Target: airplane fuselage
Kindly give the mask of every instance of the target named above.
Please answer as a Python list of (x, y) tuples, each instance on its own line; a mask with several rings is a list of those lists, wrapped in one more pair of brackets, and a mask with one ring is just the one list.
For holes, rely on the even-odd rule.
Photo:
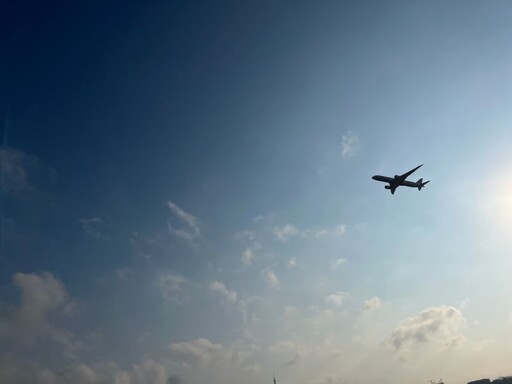
[(413, 182), (405, 180), (403, 181), (390, 177), (378, 175), (376, 175), (372, 177), (373, 180), (390, 183), (388, 184), (392, 185), (397, 186), (405, 186), (417, 188), (419, 186), (418, 182)]

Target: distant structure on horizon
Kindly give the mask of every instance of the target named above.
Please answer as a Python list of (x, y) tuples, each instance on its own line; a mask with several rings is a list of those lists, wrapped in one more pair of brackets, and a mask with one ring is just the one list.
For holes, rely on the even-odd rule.
[(471, 381), (466, 384), (512, 384), (512, 376), (503, 376), (492, 381), (488, 378)]

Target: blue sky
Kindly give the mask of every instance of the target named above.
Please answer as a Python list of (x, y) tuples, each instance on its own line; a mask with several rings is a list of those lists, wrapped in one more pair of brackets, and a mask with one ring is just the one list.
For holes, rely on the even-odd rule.
[[(511, 374), (512, 287), (509, 280), (512, 218), (512, 118), (509, 106), (512, 101), (511, 4), (505, 1), (279, 2), (208, 2), (188, 1), (35, 3), (24, 1), (8, 4), (1, 13), (0, 115), (1, 119), (0, 376), (10, 383), (263, 383), (276, 374), (280, 383), (334, 384), (346, 383), (444, 380), (448, 383)], [(370, 176), (399, 174), (425, 163), (411, 178), (433, 180), (422, 192), (400, 187), (393, 196)]]

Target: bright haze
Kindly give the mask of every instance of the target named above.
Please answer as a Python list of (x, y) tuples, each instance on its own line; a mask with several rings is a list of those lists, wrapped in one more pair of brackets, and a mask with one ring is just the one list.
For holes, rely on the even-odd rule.
[[(443, 379), (448, 384), (512, 374), (512, 49), (512, 3), (507, 1), (152, 1), (140, 2), (88, 1), (32, 2), (9, 1), (0, 8), (1, 235), (0, 252), (0, 378), (1, 383), (232, 384), (270, 384), (274, 372), (278, 383), (324, 384), (422, 382)], [(408, 180), (432, 180), (423, 190), (401, 187), (392, 195), (371, 175), (399, 175), (424, 163)]]

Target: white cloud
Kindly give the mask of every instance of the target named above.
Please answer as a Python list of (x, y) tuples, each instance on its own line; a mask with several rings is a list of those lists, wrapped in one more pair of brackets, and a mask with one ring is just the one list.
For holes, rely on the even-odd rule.
[(336, 306), (342, 306), (345, 301), (349, 296), (349, 294), (345, 292), (339, 292), (332, 294), (328, 295), (325, 299), (326, 303)]
[(146, 359), (126, 369), (122, 369), (112, 362), (102, 362), (94, 364), (90, 364), (83, 362), (77, 362), (67, 365), (65, 369), (53, 369), (36, 362), (5, 354), (0, 359), (0, 374), (4, 382), (9, 383), (59, 384), (66, 384), (70, 383), (81, 384), (111, 383), (116, 384), (181, 384), (186, 382), (181, 376), (172, 373), (170, 369), (160, 362), (150, 359)]
[(290, 258), (287, 264), (287, 265), (289, 268), (293, 268), (297, 267), (298, 263), (297, 264), (297, 259), (295, 257), (291, 257), (293, 258)]
[[(134, 364), (132, 367), (131, 372), (125, 372), (124, 377), (128, 379), (126, 383), (133, 384), (143, 384), (147, 383), (162, 384), (170, 384), (168, 369), (162, 364), (149, 359), (147, 359), (138, 364)], [(172, 380), (171, 383), (183, 383), (182, 379), (178, 376), (172, 376)]]
[[(13, 283), (21, 292), (20, 304), (7, 307), (0, 311), (0, 358), (0, 377), (9, 376), (9, 371), (5, 376), (3, 371), (8, 371), (3, 364), (7, 360), (17, 361), (17, 354), (31, 353), (42, 358), (51, 353), (58, 353), (62, 359), (72, 359), (86, 347), (85, 343), (78, 339), (71, 331), (62, 327), (61, 322), (70, 319), (74, 313), (73, 309), (74, 305), (70, 299), (62, 283), (50, 273), (46, 272), (39, 273), (16, 273), (12, 279)], [(8, 352), (2, 353), (4, 351), (13, 351), (12, 356)], [(34, 368), (32, 363), (29, 368)]]
[(320, 238), (330, 236), (335, 236), (333, 237), (345, 235), (346, 230), (346, 226), (344, 225), (339, 225), (331, 228), (307, 229), (301, 232), (301, 235), (305, 237), (311, 237)]
[(14, 339), (15, 342), (20, 342), (24, 344), (31, 343), (40, 337), (47, 337), (53, 335), (64, 337), (59, 331), (51, 326), (49, 319), (51, 315), (56, 313), (65, 314), (70, 303), (67, 293), (62, 283), (51, 274), (47, 272), (37, 273), (31, 273), (27, 274), (21, 273), (16, 273), (12, 278), (14, 285), (20, 289), (22, 294), (20, 306), (0, 317), (0, 338)]
[(205, 366), (214, 360), (228, 358), (228, 352), (219, 344), (214, 344), (209, 339), (201, 338), (190, 342), (185, 342), (173, 343), (169, 346), (168, 350), (171, 358), (175, 359), (185, 365), (191, 367)]
[[(417, 344), (419, 353), (424, 351), (422, 342), (416, 341), (418, 332), (427, 333), (429, 342), (438, 341), (438, 353), (421, 355), (420, 364), (405, 365), (395, 359), (394, 354), (385, 354), (378, 344), (382, 339), (382, 331), (389, 325), (367, 323), (379, 336), (374, 343), (364, 345), (353, 339), (350, 325), (354, 319), (339, 311), (281, 306), (282, 311), (258, 308), (263, 315), (258, 323), (249, 322), (255, 337), (246, 337), (227, 344), (220, 338), (215, 340), (204, 337), (195, 339), (171, 340), (166, 348), (151, 351), (143, 350), (143, 357), (127, 364), (125, 355), (121, 355), (122, 364), (98, 358), (106, 353), (102, 350), (86, 351), (70, 359), (55, 348), (47, 349), (45, 344), (42, 353), (25, 353), (13, 348), (7, 353), (0, 352), (0, 378), (7, 383), (63, 384), (71, 383), (84, 384), (100, 383), (129, 384), (237, 383), (256, 384), (272, 380), (272, 370), (276, 369), (277, 381), (323, 384), (363, 381), (373, 382), (379, 379), (383, 382), (410, 381), (418, 376), (425, 377), (446, 360), (446, 352), (456, 346), (465, 348), (449, 371), (443, 374), (461, 382), (469, 375), (478, 374), (478, 368), (471, 369), (479, 362), (495, 372), (505, 371), (509, 367), (510, 349), (500, 350), (500, 345), (482, 345), (478, 354), (468, 348), (462, 334), (456, 331), (456, 315), (450, 315), (448, 307), (437, 307), (438, 311), (426, 310), (426, 315), (418, 314), (415, 327), (406, 321), (399, 324), (404, 339), (398, 352)], [(50, 284), (42, 284), (45, 299), (34, 301), (46, 303), (41, 308), (48, 308), (52, 316), (59, 312), (68, 299), (62, 298), (63, 286), (59, 289)], [(213, 282), (210, 286), (226, 298), (233, 297), (222, 282)], [(19, 284), (31, 292), (41, 285), (23, 277)], [(55, 293), (55, 303), (48, 295), (49, 291)], [(345, 296), (343, 292), (334, 293), (337, 298)], [(484, 354), (489, 356), (485, 362), (479, 358)], [(258, 306), (269, 301), (258, 299)], [(438, 326), (434, 319), (444, 319)], [(208, 317), (203, 321), (208, 322), (216, 319)], [(339, 299), (334, 299), (332, 305), (337, 305)], [(135, 335), (126, 332), (127, 339)], [(367, 371), (368, 365), (376, 368)], [(455, 327), (450, 329), (449, 322)], [(267, 336), (260, 339), (260, 334)], [(500, 361), (495, 362), (497, 355)]]
[(381, 309), (383, 305), (381, 300), (377, 297), (373, 297), (368, 300), (365, 301), (362, 310), (365, 312), (370, 312), (379, 309)]
[(296, 227), (291, 224), (286, 224), (283, 226), (279, 227), (275, 227), (273, 231), (276, 237), (281, 241), (286, 241), (291, 237), (299, 235), (299, 231)]
[(83, 218), (78, 220), (78, 222), (81, 226), (84, 232), (89, 235), (98, 239), (108, 239), (109, 237), (104, 233), (105, 231), (106, 225), (103, 220), (99, 217), (93, 217), (91, 218)]
[(171, 201), (168, 201), (168, 206), (172, 213), (174, 214), (181, 219), (192, 228), (197, 229), (195, 230), (199, 231), (198, 226), (198, 221), (196, 217), (195, 217), (191, 214), (185, 211)]
[(168, 221), (168, 226), (169, 232), (173, 235), (178, 237), (184, 240), (191, 242), (195, 239), (200, 236), (199, 220), (191, 214), (185, 211), (181, 208), (171, 201), (168, 201), (167, 204), (171, 212), (176, 219), (184, 224), (184, 227), (180, 228), (176, 228)]
[(273, 270), (271, 269), (265, 269), (263, 272), (263, 274), (267, 282), (271, 287), (276, 288), (280, 286), (280, 282), (277, 276)]
[(49, 313), (55, 310), (67, 300), (67, 294), (63, 284), (50, 273), (46, 272), (38, 273), (16, 273), (13, 278), (14, 284), (22, 290), (22, 304), (20, 310), (21, 319), (31, 322), (36, 322)]
[(188, 288), (191, 284), (188, 279), (180, 275), (171, 272), (167, 273), (163, 273), (157, 276), (155, 281), (156, 285), (165, 299), (170, 302), (178, 302), (186, 299), (188, 292)]
[(242, 254), (242, 258), (241, 259), (243, 263), (247, 265), (251, 265), (255, 257), (254, 251), (250, 248), (246, 248), (243, 252)]
[(283, 226), (274, 227), (273, 232), (277, 239), (284, 242), (288, 241), (290, 238), (298, 236), (306, 238), (311, 237), (315, 238), (332, 237), (338, 237), (344, 235), (346, 230), (346, 226), (342, 224), (329, 228), (310, 228), (301, 230), (292, 224), (288, 223)]
[(393, 332), (389, 340), (389, 342), (397, 352), (410, 350), (422, 344), (426, 344), (436, 340), (441, 342), (441, 347), (454, 346), (460, 343), (463, 339), (461, 332), (462, 327), (466, 322), (465, 318), (459, 310), (453, 307), (444, 305), (437, 307), (432, 307), (428, 308), (417, 315), (403, 320)]
[(343, 258), (339, 258), (331, 264), (331, 270), (335, 271), (337, 270), (343, 265), (347, 262), (347, 259)]
[(350, 157), (355, 156), (361, 147), (359, 137), (352, 132), (353, 131), (349, 131), (342, 136), (341, 150), (342, 150), (341, 154), (344, 159)]
[(211, 291), (220, 293), (228, 302), (235, 303), (237, 302), (237, 295), (236, 291), (232, 291), (228, 290), (224, 284), (224, 283), (217, 281), (215, 281), (210, 284), (209, 288)]

